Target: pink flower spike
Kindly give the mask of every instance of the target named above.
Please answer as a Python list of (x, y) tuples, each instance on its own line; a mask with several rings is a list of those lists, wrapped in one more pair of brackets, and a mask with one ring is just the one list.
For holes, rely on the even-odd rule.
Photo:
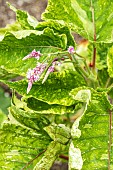
[(36, 58), (38, 61), (39, 59), (42, 54), (41, 55), (40, 51), (36, 51), (35, 48), (31, 53), (24, 57), (22, 60), (25, 60), (31, 58)]
[(35, 48), (31, 53), (32, 57), (33, 57), (39, 60), (39, 59), (42, 54), (41, 55), (40, 51), (36, 51)]
[(28, 83), (27, 91), (27, 95), (29, 93), (32, 87), (32, 83), (34, 82), (30, 81)]
[(73, 54), (75, 51), (73, 46), (69, 46), (68, 51), (70, 54)]

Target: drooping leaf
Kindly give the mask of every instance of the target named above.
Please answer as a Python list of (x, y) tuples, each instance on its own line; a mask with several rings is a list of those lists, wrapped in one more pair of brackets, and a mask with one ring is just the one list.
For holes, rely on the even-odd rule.
[(51, 167), (54, 162), (62, 150), (62, 144), (59, 143), (55, 141), (54, 141), (52, 142), (51, 142), (46, 151), (44, 154), (44, 155), (41, 160), (37, 163), (33, 170), (50, 170)]
[[(0, 129), (0, 166), (1, 170), (7, 169), (5, 170), (14, 169), (21, 169), (30, 161), (34, 158), (41, 152), (46, 149), (47, 145), (50, 143), (50, 139), (47, 133), (42, 132), (40, 133), (36, 130), (25, 128), (22, 127), (18, 125), (9, 123), (5, 123), (2, 129)], [(30, 163), (29, 168), (33, 169), (34, 165), (33, 166), (33, 162)]]
[[(54, 0), (49, 0), (48, 5), (45, 12), (42, 16), (43, 19), (50, 19), (59, 20), (63, 20), (71, 26), (73, 30), (85, 38), (89, 40), (93, 41), (94, 35), (94, 24), (95, 22), (96, 28), (96, 37), (98, 42), (102, 41), (105, 42), (112, 42), (113, 40), (112, 33), (113, 19), (112, 14), (113, 2), (110, 0), (103, 0), (105, 1), (97, 0), (86, 1), (80, 0), (66, 0), (65, 2), (62, 0), (58, 0), (57, 2)], [(94, 18), (94, 22), (93, 22), (92, 18)]]
[(49, 104), (58, 104), (66, 106), (69, 106), (75, 104), (75, 101), (69, 94), (71, 90), (77, 87), (85, 85), (84, 79), (76, 72), (75, 71), (65, 70), (66, 71), (57, 72), (59, 73), (55, 72), (51, 74), (44, 84), (43, 84), (40, 82), (35, 83), (32, 88), (28, 95), (27, 93), (26, 95), (27, 83), (28, 85), (27, 81), (23, 80), (18, 82), (7, 82), (3, 81), (11, 88), (14, 88), (18, 93), (29, 98), (29, 97), (33, 97), (38, 99), (39, 100), (43, 101)]
[[(79, 148), (81, 150), (83, 162), (83, 167), (81, 167), (85, 170), (90, 168), (91, 167), (93, 169), (108, 169), (108, 167), (112, 169), (112, 155), (113, 157), (111, 150), (111, 142), (112, 138), (111, 137), (111, 132), (110, 113), (111, 106), (108, 100), (105, 92), (99, 92), (93, 91), (91, 96), (91, 100), (87, 108), (87, 109), (79, 122), (79, 127), (78, 127), (81, 132), (81, 137), (79, 134), (79, 138), (73, 139), (74, 146), (75, 148)], [(110, 162), (110, 166), (109, 164)]]
[(70, 45), (75, 46), (75, 43), (73, 38), (68, 27), (63, 23), (59, 23), (55, 21), (45, 22), (38, 22), (34, 17), (30, 15), (26, 12), (21, 10), (17, 10), (15, 7), (10, 4), (9, 3), (10, 8), (16, 13), (16, 16), (18, 24), (22, 25), (21, 26), (21, 29), (27, 30), (31, 30), (34, 29), (42, 31), (43, 29), (48, 27), (52, 29), (57, 33), (58, 31), (61, 34), (66, 34), (68, 41), (67, 45), (69, 46)]

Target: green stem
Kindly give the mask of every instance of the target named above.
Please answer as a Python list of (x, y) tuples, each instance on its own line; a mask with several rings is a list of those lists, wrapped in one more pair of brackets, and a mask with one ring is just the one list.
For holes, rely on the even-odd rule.
[(89, 74), (90, 74), (90, 70), (86, 62), (86, 58), (82, 56), (75, 52), (73, 53), (75, 54), (79, 57), (83, 59), (84, 61), (85, 66)]
[(107, 80), (106, 85), (105, 83), (105, 87), (106, 89), (109, 85), (111, 80), (110, 76)]
[(70, 56), (72, 57), (72, 59), (74, 66), (79, 73), (82, 73), (83, 77), (86, 76), (84, 77), (89, 77), (88, 73), (82, 68), (78, 62), (78, 61), (74, 55)]
[(86, 57), (82, 56), (76, 52), (73, 53), (75, 54), (79, 57), (85, 59), (85, 58)]
[[(95, 75), (91, 72), (89, 71), (87, 72), (82, 68), (75, 55), (74, 56), (75, 52), (73, 55), (69, 54), (68, 55), (68, 56), (72, 62), (74, 66), (74, 67), (79, 74), (82, 75), (82, 76), (87, 84), (88, 84), (88, 86), (95, 88), (99, 85), (97, 85), (98, 83), (96, 80)], [(87, 63), (86, 64), (87, 66)]]

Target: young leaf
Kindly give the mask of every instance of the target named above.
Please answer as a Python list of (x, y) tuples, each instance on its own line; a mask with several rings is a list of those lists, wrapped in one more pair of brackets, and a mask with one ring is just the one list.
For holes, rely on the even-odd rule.
[(46, 126), (44, 129), (54, 141), (58, 142), (65, 145), (65, 144), (69, 142), (69, 140), (71, 137), (71, 133), (70, 128), (67, 127), (63, 124), (57, 124), (59, 125), (52, 123), (54, 124), (49, 125), (51, 126)]
[(62, 150), (62, 144), (55, 142), (57, 141), (52, 141), (54, 142), (51, 142), (46, 151), (44, 154), (44, 155), (41, 160), (37, 163), (33, 170), (50, 170), (51, 167), (54, 162)]

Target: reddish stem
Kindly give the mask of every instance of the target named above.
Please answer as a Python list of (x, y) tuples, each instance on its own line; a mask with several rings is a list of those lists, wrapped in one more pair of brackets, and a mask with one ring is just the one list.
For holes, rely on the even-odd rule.
[(47, 150), (45, 150), (40, 153), (34, 158), (27, 163), (21, 170), (25, 170), (32, 162), (45, 152)]
[[(92, 14), (92, 19), (94, 30), (94, 42), (96, 42), (96, 27), (95, 22), (94, 9), (92, 4), (92, 0), (91, 0), (91, 4)], [(92, 63), (93, 67), (91, 68), (95, 69), (96, 57), (96, 48), (94, 43), (93, 55), (93, 59)]]
[(96, 57), (96, 47), (94, 47), (93, 52), (93, 59), (92, 64), (93, 62), (92, 67), (94, 69), (95, 69)]
[(66, 160), (69, 160), (69, 157), (64, 155), (60, 155), (59, 157)]

